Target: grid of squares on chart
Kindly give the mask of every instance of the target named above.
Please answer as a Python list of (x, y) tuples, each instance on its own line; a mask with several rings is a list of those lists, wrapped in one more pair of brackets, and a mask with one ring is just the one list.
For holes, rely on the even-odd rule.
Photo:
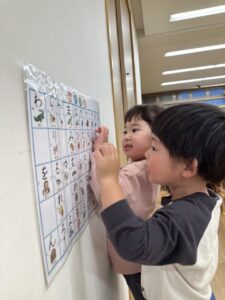
[(78, 94), (67, 93), (63, 100), (59, 100), (51, 96), (46, 95), (29, 88), (29, 101), (31, 132), (31, 138), (33, 153), (33, 160), (36, 184), (36, 193), (39, 217), (39, 224), (41, 232), (42, 244), (44, 251), (44, 258), (48, 274), (50, 274), (61, 260), (70, 250), (74, 241), (77, 239), (87, 223), (90, 216), (98, 205), (90, 189), (89, 182), (90, 160), (92, 149), (92, 142), (95, 136), (95, 130), (99, 125), (99, 112), (88, 105), (88, 100)]

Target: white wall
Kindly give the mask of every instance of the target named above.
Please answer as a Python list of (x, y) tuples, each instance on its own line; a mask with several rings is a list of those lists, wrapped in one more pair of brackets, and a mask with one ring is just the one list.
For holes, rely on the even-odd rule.
[(1, 184), (0, 193), (1, 205), (0, 228), (0, 300), (7, 300), (102, 300), (126, 300), (127, 289), (124, 290), (123, 282), (111, 270), (105, 248), (105, 233), (103, 225), (97, 216), (93, 217), (89, 225), (73, 248), (66, 262), (57, 274), (50, 286), (46, 287), (43, 268), (34, 195), (34, 189), (31, 162), (25, 97), (22, 74), (22, 65), (30, 63), (50, 74), (56, 80), (74, 88), (83, 93), (94, 97), (100, 101), (101, 121), (110, 128), (111, 140), (115, 141), (114, 123), (108, 48), (104, 0), (13, 0), (0, 0), (0, 136), (1, 140), (0, 155), (0, 170)]

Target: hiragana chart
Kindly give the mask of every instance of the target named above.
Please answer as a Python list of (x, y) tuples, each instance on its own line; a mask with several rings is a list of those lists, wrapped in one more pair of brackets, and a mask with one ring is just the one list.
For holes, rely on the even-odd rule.
[(74, 243), (78, 238), (88, 223), (90, 217), (98, 205), (90, 189), (89, 183), (90, 160), (92, 149), (92, 142), (95, 136), (96, 129), (99, 125), (99, 109), (97, 101), (86, 96), (74, 89), (55, 81), (47, 74), (38, 70), (33, 65), (26, 65), (24, 69), (27, 99), (30, 140), (35, 188), (37, 213), (39, 222), (40, 236), (47, 282), (49, 283), (62, 264), (64, 263)]

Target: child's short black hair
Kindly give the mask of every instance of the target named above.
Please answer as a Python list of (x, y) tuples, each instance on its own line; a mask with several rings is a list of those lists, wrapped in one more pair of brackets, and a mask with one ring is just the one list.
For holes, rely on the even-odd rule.
[(193, 103), (191, 104), (183, 104), (170, 107), (166, 109), (156, 117), (155, 121), (152, 128), (153, 133), (158, 137), (168, 150), (171, 156), (178, 159), (192, 160), (197, 158), (198, 164), (198, 174), (207, 181), (214, 183), (218, 183), (225, 178), (225, 112), (217, 106), (207, 104)]
[(142, 104), (140, 105), (136, 105), (131, 108), (126, 112), (125, 117), (125, 123), (131, 121), (132, 118), (135, 117), (138, 119), (141, 119), (148, 123), (151, 128), (155, 118), (159, 113), (163, 111), (163, 109), (162, 107), (158, 105)]

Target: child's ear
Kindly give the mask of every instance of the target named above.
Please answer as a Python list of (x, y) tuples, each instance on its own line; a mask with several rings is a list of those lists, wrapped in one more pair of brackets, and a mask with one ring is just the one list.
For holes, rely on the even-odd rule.
[(191, 159), (193, 160), (186, 161), (184, 167), (182, 174), (183, 177), (186, 178), (192, 177), (196, 175), (198, 170), (198, 163), (197, 159)]

